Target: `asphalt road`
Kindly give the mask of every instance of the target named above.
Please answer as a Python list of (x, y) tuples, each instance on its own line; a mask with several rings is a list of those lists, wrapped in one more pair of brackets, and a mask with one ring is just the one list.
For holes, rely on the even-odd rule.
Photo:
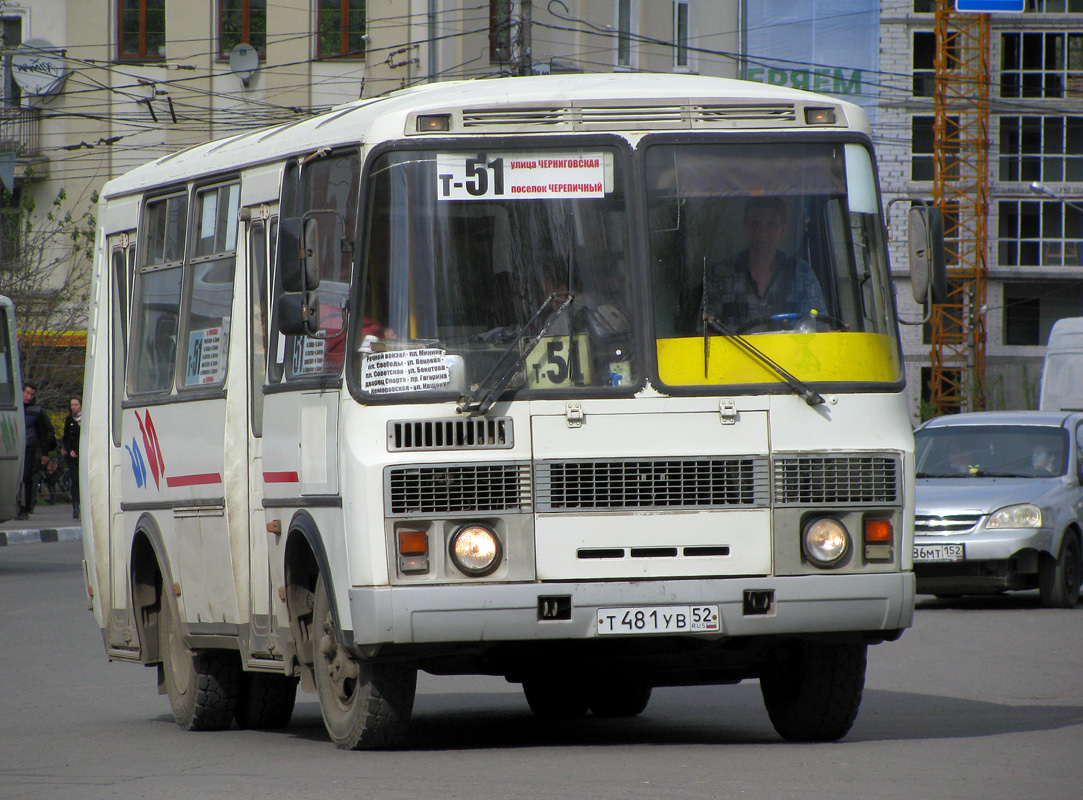
[(313, 695), (301, 694), (291, 725), (280, 732), (184, 733), (173, 724), (166, 698), (156, 695), (155, 671), (131, 664), (109, 664), (83, 589), (79, 541), (0, 547), (0, 798), (186, 798), (367, 798), (515, 799), (705, 798), (973, 800), (1071, 798), (1083, 794), (1083, 604), (1071, 611), (1041, 609), (1035, 593), (952, 602), (920, 601), (915, 626), (898, 642), (871, 648), (865, 699), (855, 727), (841, 743), (796, 746), (779, 740), (769, 723), (755, 681), (735, 686), (657, 689), (645, 714), (634, 719), (541, 723), (532, 716), (519, 689), (496, 678), (420, 678), (410, 750), (357, 754), (339, 751), (327, 740)]

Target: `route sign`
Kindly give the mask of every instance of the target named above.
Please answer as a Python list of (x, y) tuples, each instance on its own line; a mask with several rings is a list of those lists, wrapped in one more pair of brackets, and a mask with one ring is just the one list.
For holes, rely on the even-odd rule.
[(954, 0), (957, 12), (995, 13), (999, 12), (1018, 13), (1024, 12), (1025, 0)]

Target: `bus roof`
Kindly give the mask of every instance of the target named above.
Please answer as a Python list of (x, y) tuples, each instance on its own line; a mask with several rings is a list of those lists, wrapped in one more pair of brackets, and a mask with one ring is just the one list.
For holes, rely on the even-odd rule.
[[(854, 104), (821, 95), (753, 82), (694, 75), (628, 73), (590, 73), (570, 75), (521, 77), (433, 83), (347, 104), (310, 118), (197, 145), (140, 166), (106, 184), (102, 197), (114, 197), (282, 159), (326, 147), (412, 137), (482, 134), (591, 132), (612, 131), (775, 129), (833, 128), (870, 132), (864, 113)], [(416, 116), (449, 114), (449, 130), (418, 132)], [(808, 125), (804, 112), (806, 107), (835, 109), (835, 122)]]

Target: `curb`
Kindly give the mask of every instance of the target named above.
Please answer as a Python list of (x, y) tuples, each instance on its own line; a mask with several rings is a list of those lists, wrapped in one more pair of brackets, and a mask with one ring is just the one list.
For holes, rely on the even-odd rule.
[(50, 528), (9, 531), (0, 531), (0, 546), (41, 543), (52, 543), (82, 540), (82, 532), (81, 527), (63, 527), (61, 528)]

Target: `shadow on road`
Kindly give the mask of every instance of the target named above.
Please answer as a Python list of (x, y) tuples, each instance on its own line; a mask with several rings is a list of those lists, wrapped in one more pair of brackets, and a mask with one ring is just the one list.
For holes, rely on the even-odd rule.
[[(411, 730), (410, 751), (446, 751), (578, 746), (675, 745), (784, 745), (769, 723), (755, 681), (737, 686), (658, 689), (645, 714), (631, 719), (602, 719), (591, 716), (576, 720), (555, 722), (535, 719), (521, 696), (514, 693), (467, 695), (459, 693), (419, 695)], [(1083, 706), (1017, 705), (893, 691), (867, 690), (856, 724), (843, 743), (944, 740), (1048, 730), (1083, 724)], [(282, 734), (313, 741), (328, 741), (316, 702), (298, 702), (293, 720)]]

